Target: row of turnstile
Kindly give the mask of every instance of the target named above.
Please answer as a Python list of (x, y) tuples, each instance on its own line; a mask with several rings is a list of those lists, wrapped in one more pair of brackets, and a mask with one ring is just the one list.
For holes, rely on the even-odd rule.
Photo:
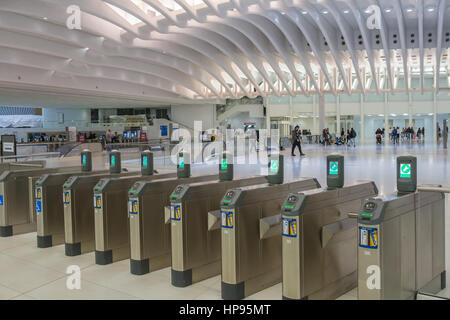
[(0, 177), (0, 235), (5, 236), (37, 230), (37, 245), (40, 249), (64, 243), (67, 257), (95, 251), (95, 263), (103, 265), (130, 258), (130, 273), (141, 275), (171, 266), (171, 281), (173, 286), (184, 287), (221, 274), (222, 299), (241, 299), (281, 282), (283, 299), (334, 299), (357, 287), (359, 299), (412, 299), (421, 289), (434, 294), (445, 287), (445, 274), (444, 189), (439, 186), (417, 186), (417, 166), (415, 157), (398, 157), (397, 162), (397, 195), (379, 197), (376, 185), (368, 180), (344, 185), (344, 157), (337, 155), (327, 156), (327, 187), (323, 189), (315, 178), (306, 178), (284, 181), (284, 160), (282, 155), (269, 155), (268, 175), (234, 179), (232, 158), (225, 153), (221, 156), (218, 175), (191, 176), (189, 153), (178, 153), (177, 173), (154, 173), (152, 152), (143, 152), (141, 156), (141, 173), (121, 169), (120, 152), (112, 151), (109, 156), (110, 170), (92, 171), (91, 154), (87, 151), (81, 153), (81, 168), (45, 169), (26, 171), (4, 171)]

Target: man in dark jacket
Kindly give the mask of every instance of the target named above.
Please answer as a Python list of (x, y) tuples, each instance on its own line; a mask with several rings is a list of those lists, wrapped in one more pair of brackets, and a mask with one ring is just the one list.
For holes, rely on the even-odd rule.
[(296, 146), (297, 146), (300, 152), (301, 157), (302, 156), (306, 155), (302, 152), (301, 146), (300, 139), (301, 134), (300, 133), (299, 126), (296, 126), (294, 130), (292, 132), (292, 148), (291, 155), (294, 156), (295, 156), (294, 151)]

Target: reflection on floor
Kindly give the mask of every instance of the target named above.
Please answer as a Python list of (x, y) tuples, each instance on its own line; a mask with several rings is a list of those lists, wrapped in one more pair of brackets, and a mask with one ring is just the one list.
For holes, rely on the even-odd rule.
[[(176, 288), (170, 285), (170, 268), (165, 269), (142, 276), (130, 275), (128, 260), (105, 266), (95, 265), (94, 253), (82, 255), (77, 257), (65, 257), (63, 245), (45, 249), (36, 249), (36, 232), (7, 238), (0, 238), (0, 299), (220, 299), (220, 276), (198, 283), (188, 288)], [(309, 146), (304, 146), (305, 157), (290, 157), (290, 151), (283, 152), (286, 158), (285, 170), (287, 179), (298, 177), (317, 177), (322, 185), (325, 185), (325, 155), (332, 153), (343, 153), (346, 157), (345, 162), (346, 181), (361, 180), (374, 180), (382, 193), (388, 194), (395, 190), (395, 157), (399, 155), (410, 154), (418, 156), (419, 184), (432, 183), (450, 186), (450, 172), (447, 168), (448, 152), (433, 146), (404, 146), (396, 148), (391, 146), (385, 147), (367, 146), (355, 148), (335, 147), (322, 148)], [(69, 265), (78, 265), (81, 269), (81, 290), (67, 290), (66, 285), (67, 278), (66, 270)], [(258, 293), (253, 295), (247, 299), (281, 299), (281, 283)], [(447, 270), (450, 270), (450, 202), (447, 196), (446, 229), (446, 254)], [(237, 177), (258, 174), (261, 166), (237, 166)], [(211, 164), (202, 166), (194, 165), (193, 172), (202, 167), (202, 173), (213, 173), (218, 167)], [(341, 296), (340, 299), (357, 299), (357, 288)], [(450, 298), (450, 277), (447, 277), (447, 288), (439, 294)]]

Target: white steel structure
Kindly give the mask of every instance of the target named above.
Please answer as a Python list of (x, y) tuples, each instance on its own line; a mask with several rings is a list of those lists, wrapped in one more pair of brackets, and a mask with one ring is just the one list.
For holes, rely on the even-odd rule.
[[(354, 93), (417, 92), (448, 90), (448, 50), (450, 43), (450, 17), (447, 0), (288, 0), (284, 1), (254, 0), (0, 0), (0, 88), (41, 90), (47, 92), (83, 93), (87, 95), (113, 96), (155, 103), (178, 103), (219, 102), (226, 98), (266, 96)], [(427, 77), (432, 77), (434, 85), (425, 86)]]

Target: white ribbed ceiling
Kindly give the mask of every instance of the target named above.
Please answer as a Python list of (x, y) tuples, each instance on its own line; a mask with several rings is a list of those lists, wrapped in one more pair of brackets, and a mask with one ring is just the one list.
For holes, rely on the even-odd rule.
[[(47, 92), (112, 97), (156, 103), (175, 103), (219, 102), (226, 98), (263, 95), (337, 93), (400, 91), (405, 92), (447, 89), (448, 85), (442, 87), (442, 78), (448, 79), (448, 49), (450, 45), (450, 15), (448, 10), (449, 0), (309, 0), (287, 1), (226, 0), (0, 0), (0, 87), (17, 89), (30, 88)], [(71, 4), (81, 8), (81, 30), (71, 30), (66, 27), (67, 9)], [(365, 23), (371, 14), (366, 9), (372, 5), (380, 6), (382, 16), (380, 29), (369, 30)], [(433, 86), (425, 86), (427, 76), (433, 78)]]

